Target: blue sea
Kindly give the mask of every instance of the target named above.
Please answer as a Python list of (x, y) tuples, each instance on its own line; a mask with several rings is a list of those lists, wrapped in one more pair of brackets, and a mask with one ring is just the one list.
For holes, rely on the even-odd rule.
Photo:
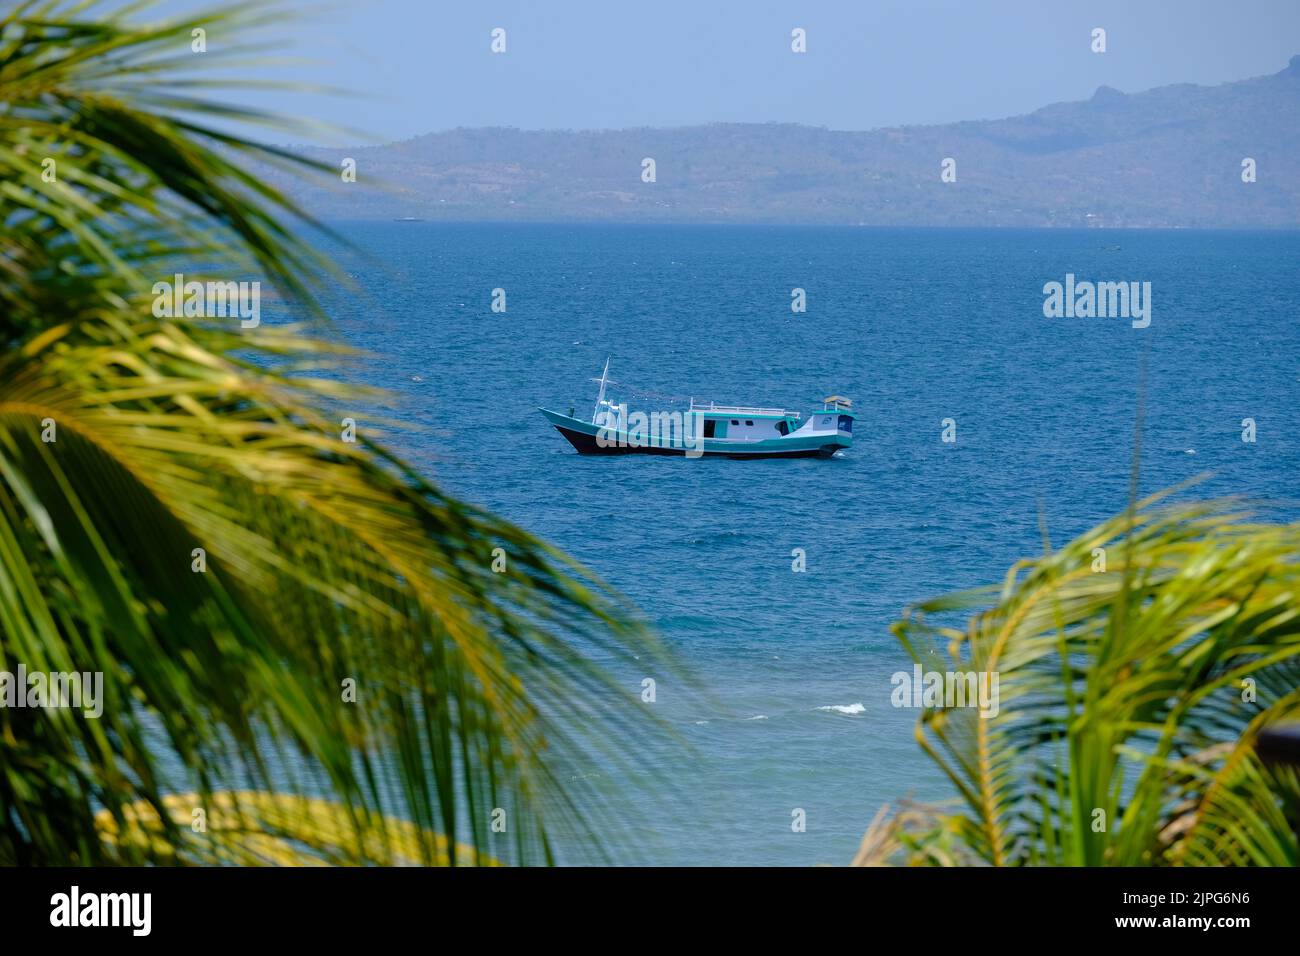
[[(1293, 517), (1300, 467), (1296, 412), (1300, 405), (1300, 235), (1292, 233), (966, 230), (357, 222), (334, 225), (361, 252), (334, 254), (361, 289), (326, 295), (341, 335), (381, 358), (354, 363), (345, 374), (396, 392), (395, 413), (421, 430), (393, 436), (399, 450), (451, 491), (537, 533), (576, 557), (636, 603), (706, 692), (690, 694), (661, 674), (654, 705), (692, 753), (612, 783), (611, 806), (649, 817), (637, 834), (637, 858), (650, 864), (846, 864), (879, 806), (904, 797), (949, 797), (950, 791), (912, 739), (917, 712), (890, 706), (890, 675), (911, 665), (888, 628), (910, 602), (1000, 579), (1013, 561), (1041, 552), (1040, 508), (1053, 540), (1064, 542), (1126, 506), (1144, 352), (1147, 372), (1139, 480), (1145, 494), (1209, 472), (1199, 495), (1234, 494), (1287, 502), (1277, 513)], [(633, 408), (661, 407), (666, 397), (811, 409), (832, 392), (852, 397), (858, 417), (852, 449), (833, 460), (734, 461), (580, 457), (536, 410), (540, 406), (588, 415), (605, 358)], [(1151, 324), (1141, 330), (1122, 318), (1045, 318), (1043, 285), (1078, 280), (1151, 282)], [(595, 711), (640, 704), (640, 675), (629, 674), (627, 699), (592, 703)], [(648, 793), (666, 782), (681, 798), (665, 813)], [(794, 288), (806, 290), (807, 313), (790, 310)], [(941, 442), (943, 419), (956, 424), (956, 442)], [(1257, 441), (1241, 440), (1246, 417), (1256, 421)], [(793, 549), (806, 553), (806, 572), (792, 572)], [(505, 290), (506, 312), (490, 309), (497, 288)], [(806, 814), (806, 832), (791, 829), (795, 809)]]

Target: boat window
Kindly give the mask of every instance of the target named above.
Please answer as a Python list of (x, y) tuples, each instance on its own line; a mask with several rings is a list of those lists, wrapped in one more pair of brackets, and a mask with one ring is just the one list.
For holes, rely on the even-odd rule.
[(788, 422), (781, 420), (776, 423), (776, 428), (779, 434), (783, 436), (787, 435), (789, 431)]
[(716, 430), (716, 420), (712, 419), (706, 419), (704, 423), (704, 438), (714, 438)]
[(839, 422), (838, 429), (850, 433), (852, 432), (852, 418), (849, 416), (840, 415), (839, 418)]
[(754, 423), (753, 420), (746, 420), (746, 423), (745, 421), (746, 426), (753, 426)]
[(731, 420), (729, 424), (734, 425), (738, 426), (740, 424), (738, 420)]

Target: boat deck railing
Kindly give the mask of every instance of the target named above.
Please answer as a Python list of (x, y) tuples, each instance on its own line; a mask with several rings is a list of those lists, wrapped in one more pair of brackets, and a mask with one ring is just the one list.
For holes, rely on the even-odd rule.
[(802, 413), (796, 411), (791, 411), (774, 407), (770, 408), (726, 405), (722, 405), (712, 402), (706, 403), (697, 403), (692, 399), (690, 403), (690, 411), (708, 411), (728, 414), (743, 415), (773, 415), (800, 418)]

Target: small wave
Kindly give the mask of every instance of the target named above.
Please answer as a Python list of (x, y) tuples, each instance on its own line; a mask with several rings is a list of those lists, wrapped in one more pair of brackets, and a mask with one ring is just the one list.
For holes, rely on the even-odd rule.
[(855, 715), (864, 713), (866, 709), (862, 703), (856, 703), (849, 705), (829, 705), (816, 708), (821, 711), (830, 711), (848, 715)]
[(684, 543), (691, 547), (712, 545), (731, 540), (742, 540), (748, 537), (748, 532), (734, 530), (726, 530), (687, 537), (683, 539)]
[(764, 720), (768, 719), (767, 715), (760, 714), (750, 717), (744, 719), (750, 721), (759, 720)]

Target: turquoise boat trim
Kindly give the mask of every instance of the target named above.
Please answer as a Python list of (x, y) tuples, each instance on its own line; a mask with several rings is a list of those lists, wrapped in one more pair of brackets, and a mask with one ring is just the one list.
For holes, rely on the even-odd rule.
[(697, 409), (689, 412), (683, 412), (683, 414), (695, 414), (706, 418), (721, 419), (761, 419), (780, 420), (784, 419), (795, 420), (792, 416), (786, 415), (764, 414), (756, 414), (750, 413), (742, 414), (722, 412), (703, 411)]
[(803, 422), (817, 415), (841, 415), (856, 419), (855, 414), (847, 411), (823, 410), (817, 410), (804, 414), (802, 418), (797, 418), (791, 415), (759, 414), (744, 414), (704, 411), (696, 409), (682, 414), (694, 414), (717, 420), (758, 419), (795, 421)]

